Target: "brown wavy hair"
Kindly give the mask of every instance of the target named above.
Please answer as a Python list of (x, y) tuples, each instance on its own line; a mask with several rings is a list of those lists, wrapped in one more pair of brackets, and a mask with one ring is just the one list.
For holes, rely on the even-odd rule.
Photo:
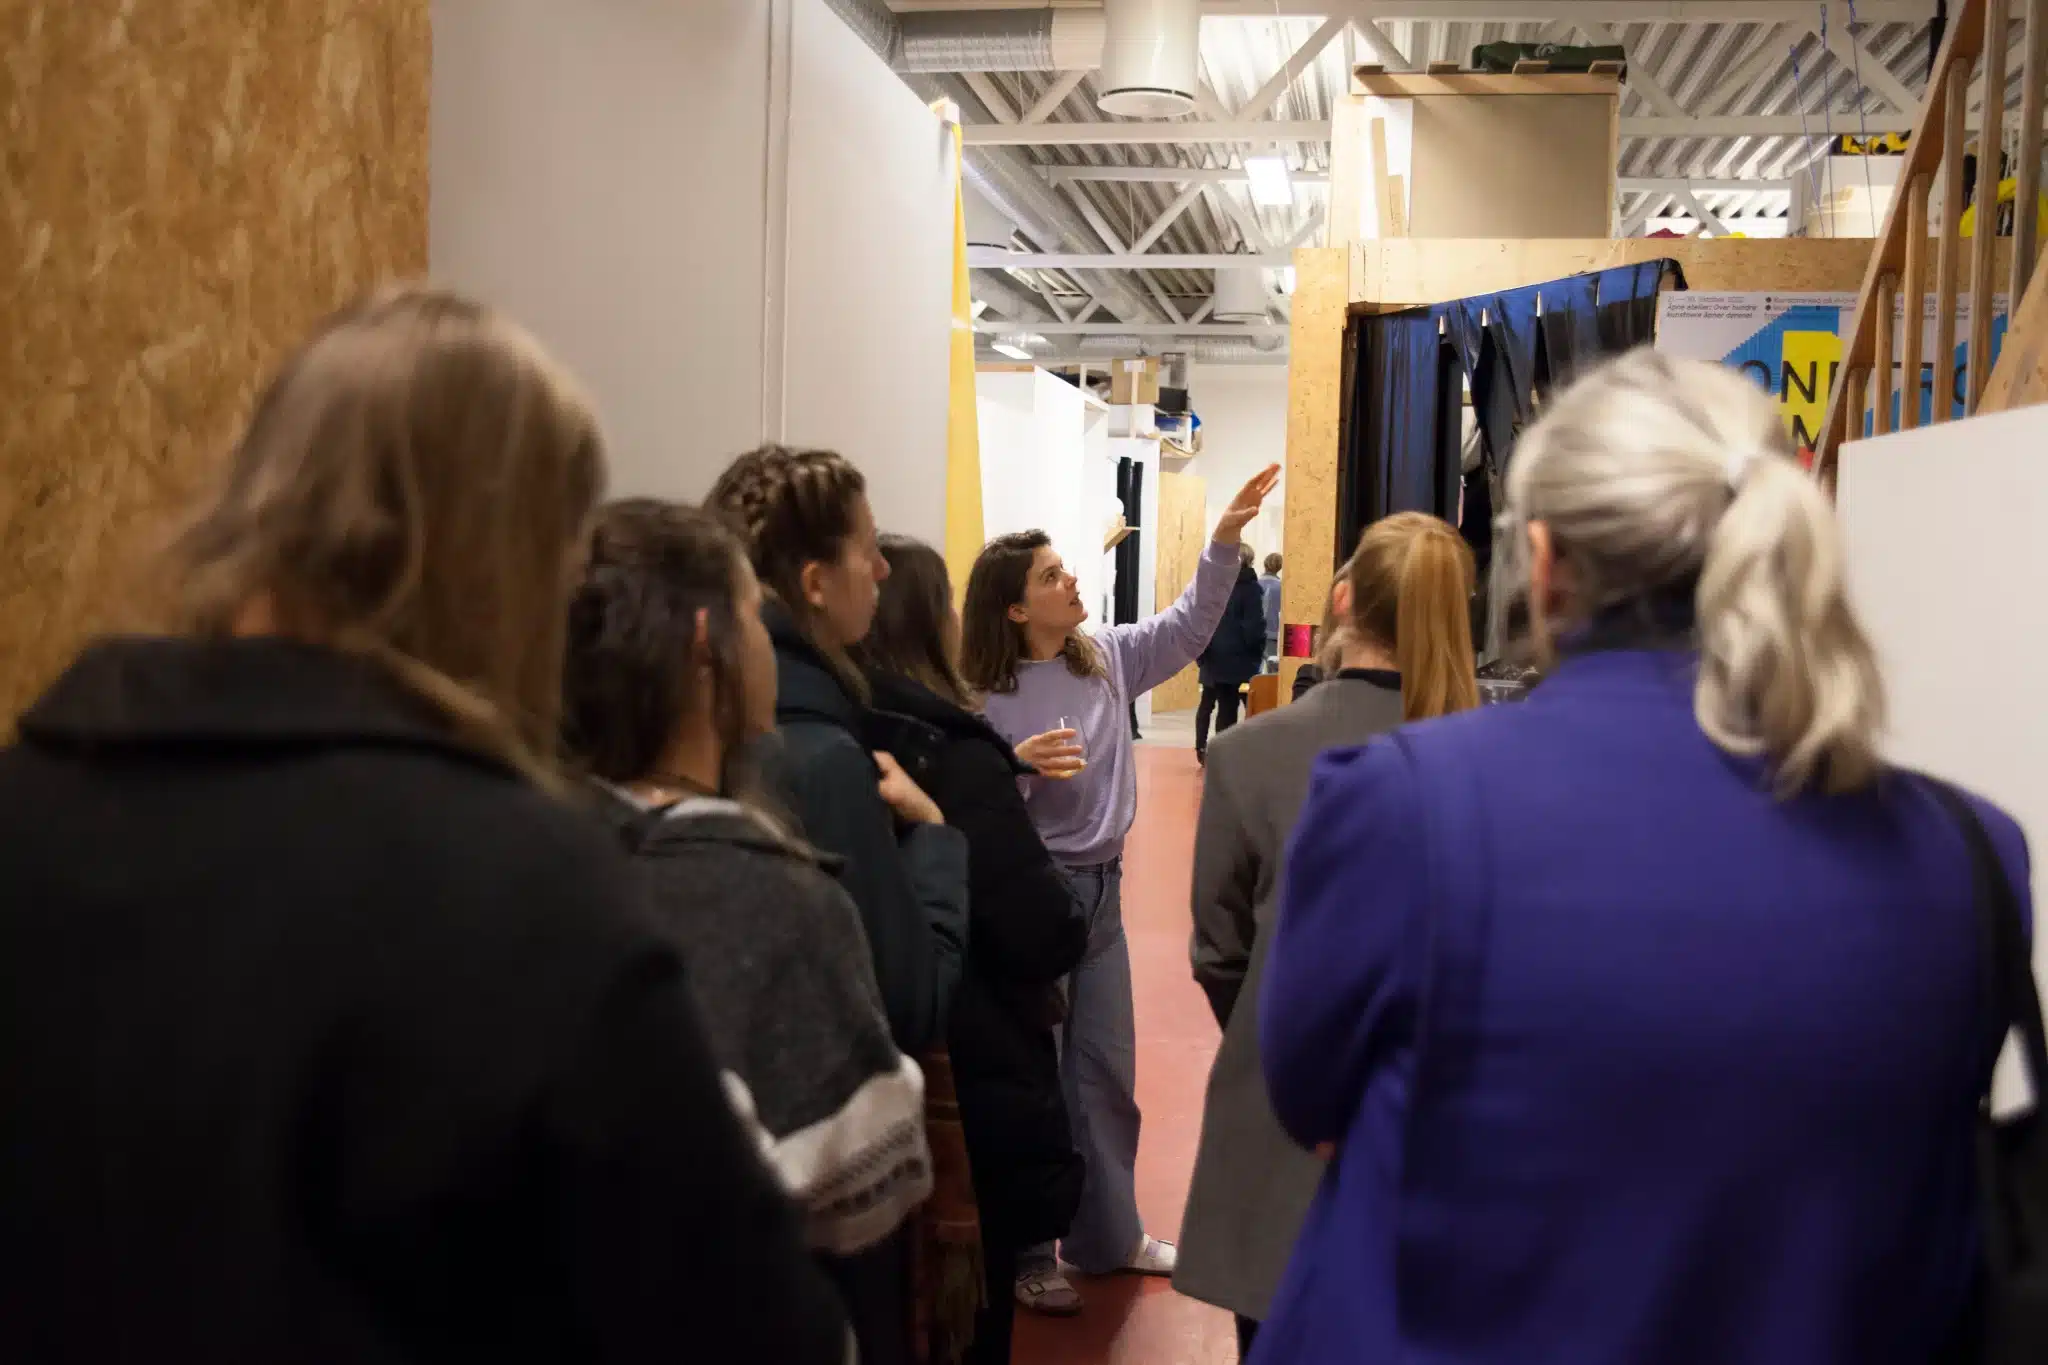
[(1414, 721), (1469, 709), (1478, 704), (1475, 658), (1471, 634), (1469, 601), (1475, 577), (1473, 552), (1456, 529), (1440, 519), (1418, 512), (1403, 512), (1374, 523), (1364, 533), (1344, 572), (1352, 597), (1351, 615), (1339, 629), (1371, 640), (1392, 652), (1401, 676), (1404, 720)]
[[(1024, 628), (1009, 618), (1008, 610), (1022, 602), (1037, 552), (1052, 545), (1051, 537), (1041, 529), (1000, 536), (984, 545), (971, 570), (962, 615), (961, 671), (970, 687), (983, 694), (1006, 694), (1016, 691), (1018, 665), (1027, 657)], [(1060, 653), (1074, 677), (1106, 677), (1106, 671), (1094, 644), (1079, 632), (1069, 633)]]
[(866, 701), (868, 688), (843, 647), (822, 637), (817, 628), (817, 614), (802, 591), (802, 572), (807, 563), (837, 561), (855, 527), (855, 509), (866, 494), (865, 476), (849, 461), (834, 451), (768, 444), (740, 456), (718, 477), (705, 504), (739, 535), (765, 595), (787, 613), (803, 637), (824, 656), (839, 681), (855, 698)]
[(952, 593), (949, 572), (943, 556), (932, 547), (911, 537), (891, 534), (880, 537), (880, 549), (891, 566), (889, 577), (882, 583), (876, 619), (862, 648), (863, 659), (872, 669), (911, 679), (963, 709), (974, 709), (973, 696), (947, 646), (947, 623), (952, 610)]
[(227, 465), (224, 485), (171, 547), (185, 628), (199, 636), (228, 636), (251, 603), (266, 600), (279, 633), (369, 660), (417, 697), (460, 739), (552, 789), (560, 786), (555, 767), (564, 638), (564, 606), (606, 470), (597, 422), (575, 385), (528, 334), (477, 302), (447, 291), (408, 285), (381, 292), (326, 318), (285, 361), (263, 393)]

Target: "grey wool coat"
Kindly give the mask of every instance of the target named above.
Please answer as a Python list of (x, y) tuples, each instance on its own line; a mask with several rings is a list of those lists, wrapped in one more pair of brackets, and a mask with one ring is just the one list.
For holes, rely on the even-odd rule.
[(1360, 744), (1403, 723), (1397, 674), (1358, 670), (1337, 674), (1292, 704), (1245, 722), (1211, 741), (1197, 834), (1192, 887), (1192, 966), (1225, 1032), (1208, 1085), (1199, 1149), (1183, 1224), (1175, 1286), (1181, 1293), (1255, 1320), (1264, 1320), (1323, 1170), (1323, 1161), (1297, 1147), (1278, 1124), (1267, 1099), (1259, 1054), (1257, 1001), (1263, 966), (1277, 915), (1286, 844), (1307, 793), (1313, 762), (1326, 749)]

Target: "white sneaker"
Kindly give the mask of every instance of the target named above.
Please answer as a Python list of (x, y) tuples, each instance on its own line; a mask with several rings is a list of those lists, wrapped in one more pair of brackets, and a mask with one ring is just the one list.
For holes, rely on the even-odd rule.
[(1015, 1282), (1015, 1295), (1019, 1306), (1029, 1311), (1052, 1317), (1074, 1317), (1082, 1311), (1083, 1303), (1080, 1295), (1057, 1265), (1040, 1263), (1022, 1268)]
[(1124, 1268), (1126, 1272), (1149, 1276), (1171, 1277), (1177, 1268), (1177, 1249), (1175, 1244), (1163, 1241), (1147, 1235), (1142, 1240), (1137, 1250)]

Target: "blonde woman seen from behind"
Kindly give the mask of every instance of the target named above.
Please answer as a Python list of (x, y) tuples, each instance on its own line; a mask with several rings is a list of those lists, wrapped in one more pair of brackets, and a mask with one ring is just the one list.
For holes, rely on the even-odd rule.
[[(1833, 509), (1793, 459), (1773, 401), (1734, 370), (1638, 350), (1594, 372), (1557, 397), (1517, 446), (1502, 533), (1548, 676), (1525, 702), (1437, 720), (1320, 760), (1288, 859), (1283, 905), (1259, 1000), (1262, 1060), (1276, 1116), (1298, 1144), (1336, 1152), (1259, 1341), (1260, 1364), (1425, 1355), (1450, 1365), (1556, 1359), (1592, 1365), (1741, 1360), (1747, 1365), (1915, 1365), (1938, 1357), (1964, 1323), (1978, 1266), (1973, 1125), (1999, 1040), (1983, 1023), (1971, 859), (1958, 823), (1920, 778), (1887, 770), (1878, 756), (1882, 695), (1873, 653), (1846, 599)], [(2028, 884), (2024, 837), (2006, 815), (1975, 805), (2022, 901)]]
[(20, 720), (21, 743), (0, 755), (0, 811), (20, 836), (0, 842), (0, 1264), (0, 1359), (219, 1361), (737, 1361), (837, 1365), (848, 1346), (844, 1309), (801, 1245), (797, 1219), (728, 1107), (673, 949), (645, 926), (629, 869), (553, 774), (566, 608), (606, 469), (597, 421), (574, 385), (526, 334), (470, 299), (408, 287), (358, 303), (323, 322), (269, 381), (212, 497), (166, 567), (186, 609), (180, 634), (95, 642)]
[(1249, 1354), (1324, 1166), (1288, 1139), (1267, 1101), (1260, 1069), (1255, 1001), (1275, 917), (1285, 848), (1319, 753), (1391, 731), (1404, 723), (1472, 708), (1478, 700), (1467, 604), (1474, 574), (1472, 554), (1458, 532), (1442, 520), (1410, 511), (1371, 525), (1333, 584), (1328, 678), (1297, 703), (1257, 717), (1213, 741), (1197, 827), (1192, 892), (1194, 971), (1225, 1034), (1211, 1074), (1175, 1285), (1185, 1295), (1231, 1310), (1237, 1319), (1241, 1351)]

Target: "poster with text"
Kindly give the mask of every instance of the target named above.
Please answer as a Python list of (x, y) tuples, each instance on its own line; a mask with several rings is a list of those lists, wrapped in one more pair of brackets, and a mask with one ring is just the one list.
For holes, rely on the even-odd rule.
[[(1841, 334), (1852, 320), (1857, 296), (1849, 293), (1792, 293), (1668, 291), (1660, 295), (1656, 347), (1671, 354), (1723, 362), (1748, 372), (1777, 399), (1787, 428), (1805, 460), (1810, 458), (1814, 435), (1824, 418), (1842, 351)], [(1945, 366), (1932, 356), (1935, 337), (1934, 296), (1924, 297), (1921, 321), (1924, 362), (1915, 395), (1922, 424), (1930, 419), (1937, 387), (1945, 392), (1951, 417), (1961, 417), (1972, 309), (1969, 295), (1958, 296), (1956, 307), (1956, 345)], [(1992, 352), (1995, 361), (2007, 327), (2008, 297), (1999, 293), (1993, 299)], [(1905, 393), (1902, 375), (1893, 382), (1892, 426), (1896, 430)], [(1904, 300), (1894, 309), (1893, 357), (1901, 353), (1899, 325)]]

